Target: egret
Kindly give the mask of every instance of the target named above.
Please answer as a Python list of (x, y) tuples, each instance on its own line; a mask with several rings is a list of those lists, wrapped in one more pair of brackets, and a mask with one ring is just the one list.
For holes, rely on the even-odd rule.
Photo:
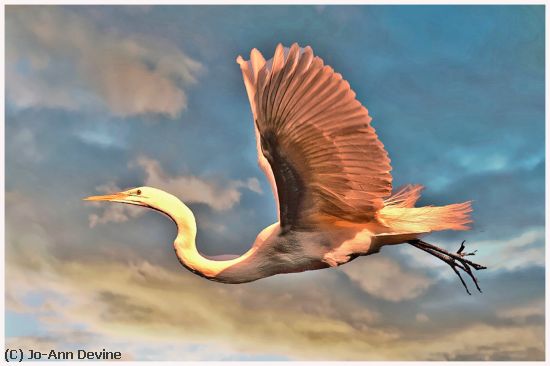
[(190, 209), (176, 197), (159, 189), (145, 186), (107, 195), (86, 197), (90, 201), (109, 201), (141, 206), (157, 210), (171, 218), (178, 227), (174, 244), (175, 253), (182, 265), (194, 273), (210, 280), (226, 283), (243, 283), (282, 273), (293, 273), (342, 265), (358, 257), (378, 253), (383, 246), (407, 243), (432, 255), (447, 263), (458, 276), (466, 291), (470, 293), (459, 269), (470, 277), (480, 292), (478, 282), (472, 271), (487, 268), (464, 258), (475, 253), (464, 252), (464, 241), (455, 254), (420, 239), (437, 230), (469, 230), (471, 202), (442, 206), (414, 207), (423, 187), (419, 185), (409, 185), (393, 193), (390, 160), (371, 123), (369, 113), (356, 98), (348, 83), (308, 47), (302, 48), (295, 43), (289, 48), (278, 45), (272, 58), (267, 61), (257, 49), (252, 49), (249, 62), (238, 56), (237, 61), (241, 69), (253, 116), (259, 165), (266, 175), (277, 203), (278, 221), (262, 230), (248, 251), (239, 257), (228, 260), (214, 260), (199, 254), (195, 240), (197, 229), (194, 216)]

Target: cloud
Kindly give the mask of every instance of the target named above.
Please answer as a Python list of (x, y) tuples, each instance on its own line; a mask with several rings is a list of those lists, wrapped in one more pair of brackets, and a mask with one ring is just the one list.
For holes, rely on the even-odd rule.
[(429, 317), (426, 314), (422, 313), (417, 313), (415, 317), (416, 321), (422, 323), (427, 322), (429, 321)]
[(351, 280), (360, 286), (363, 290), (372, 295), (386, 300), (396, 302), (415, 298), (422, 294), (433, 282), (430, 278), (415, 271), (405, 269), (397, 262), (387, 257), (378, 255), (363, 261), (357, 260), (340, 267), (341, 271), (347, 275)]
[(41, 350), (43, 353), (46, 349), (48, 353), (52, 349), (60, 349), (56, 347), (58, 343), (54, 337), (28, 336), (26, 337), (11, 337), (6, 340), (6, 348), (13, 349), (24, 349), (26, 353), (28, 349), (29, 350)]
[(488, 263), (492, 268), (499, 268), (511, 270), (523, 267), (536, 266), (544, 266), (545, 262), (544, 247), (545, 231), (543, 227), (536, 227), (527, 230), (519, 235), (508, 240), (494, 241), (485, 241), (479, 242), (479, 247), (487, 251), (487, 254), (491, 253), (500, 252), (497, 259), (486, 258)]
[(205, 204), (217, 211), (223, 211), (228, 210), (235, 206), (240, 201), (241, 195), (240, 188), (244, 188), (259, 194), (262, 193), (259, 182), (256, 178), (249, 178), (243, 181), (236, 180), (221, 184), (213, 180), (205, 179), (190, 175), (176, 176), (170, 176), (164, 172), (159, 162), (153, 159), (143, 156), (138, 158), (135, 164), (143, 169), (146, 175), (145, 180), (145, 185), (162, 189), (179, 197), (183, 202), (190, 203), (198, 203)]
[[(478, 250), (473, 258), (474, 262), (487, 266), (490, 271), (499, 270), (504, 270), (511, 271), (531, 267), (544, 266), (545, 262), (544, 249), (544, 227), (531, 227), (506, 240), (482, 240), (466, 242), (466, 251)], [(455, 277), (456, 275), (450, 269), (447, 264), (433, 256), (418, 251), (418, 250), (407, 245), (399, 248), (400, 252), (405, 254), (408, 262), (416, 268), (430, 268), (439, 270), (438, 276), (443, 277)], [(450, 251), (455, 251), (459, 248), (459, 243), (447, 240), (437, 240), (437, 245)]]
[[(495, 326), (479, 324), (468, 324), (451, 332), (445, 332), (432, 336), (425, 334), (420, 340), (397, 329), (389, 329), (363, 304), (354, 302), (345, 306), (331, 298), (330, 290), (322, 287), (321, 283), (295, 286), (286, 290), (280, 287), (287, 281), (274, 279), (238, 287), (207, 283), (202, 279), (189, 273), (173, 272), (145, 261), (126, 264), (109, 261), (103, 263), (78, 261), (73, 263), (63, 262), (45, 278), (38, 273), (25, 273), (30, 281), (38, 281), (51, 291), (52, 307), (48, 316), (40, 315), (50, 334), (61, 324), (69, 329), (78, 324), (103, 341), (100, 345), (117, 344), (123, 341), (134, 346), (123, 349), (126, 358), (136, 358), (128, 351), (140, 344), (164, 346), (177, 341), (184, 343), (206, 343), (215, 348), (229, 345), (229, 353), (245, 353), (251, 356), (262, 354), (283, 354), (298, 360), (391, 360), (462, 359), (467, 353), (471, 359), (528, 358), (527, 350), (532, 349), (538, 352), (533, 355), (539, 359), (545, 342), (539, 337), (543, 332), (543, 326)], [(169, 352), (157, 355), (157, 359), (186, 360), (188, 355)], [(331, 282), (331, 273), (323, 273), (316, 279)], [(354, 309), (347, 317), (344, 312), (349, 305)], [(58, 334), (61, 339), (68, 339), (69, 332)], [(18, 287), (18, 297), (25, 297)], [(340, 296), (346, 292), (341, 286)], [(39, 343), (33, 346), (41, 349)]]
[(100, 127), (96, 124), (93, 129), (78, 129), (74, 134), (78, 140), (86, 144), (92, 145), (103, 149), (116, 148), (120, 148), (125, 147), (123, 139), (117, 137), (112, 131), (108, 131)]
[(27, 162), (38, 163), (42, 161), (44, 157), (44, 152), (39, 150), (37, 146), (35, 132), (31, 129), (23, 127), (14, 132), (10, 139), (11, 141), (11, 146), (17, 147), (17, 155)]
[(514, 306), (505, 308), (497, 311), (497, 315), (502, 318), (508, 319), (512, 319), (520, 321), (524, 321), (529, 317), (541, 317), (541, 320), (543, 320), (545, 313), (545, 309), (544, 298), (540, 298), (518, 306)]
[[(114, 204), (106, 205), (99, 202), (87, 202), (88, 205), (103, 208), (101, 214), (93, 214), (89, 215), (89, 226), (92, 228), (99, 224), (104, 224), (110, 222), (118, 223), (127, 221), (131, 218), (137, 217), (141, 215), (145, 212), (142, 208), (130, 205), (120, 204)], [(97, 192), (105, 194), (123, 191), (122, 189), (112, 182), (96, 187)]]
[[(501, 323), (481, 323), (478, 317), (458, 319), (450, 329), (440, 320), (432, 320), (434, 308), (425, 307), (420, 314), (415, 301), (403, 303), (403, 308), (395, 301), (377, 303), (355, 290), (339, 270), (326, 270), (276, 276), (252, 283), (234, 286), (210, 282), (182, 269), (175, 258), (169, 264), (155, 263), (138, 255), (132, 258), (113, 252), (105, 256), (89, 256), (77, 245), (66, 247), (60, 253), (57, 246), (73, 234), (67, 229), (62, 231), (54, 224), (46, 206), (20, 193), (8, 192), (6, 202), (6, 259), (6, 308), (36, 318), (45, 337), (7, 337), (7, 343), (13, 345), (22, 342), (28, 347), (39, 350), (47, 350), (53, 346), (67, 350), (96, 347), (123, 351), (125, 359), (148, 359), (144, 349), (153, 348), (155, 360), (172, 360), (241, 358), (243, 354), (252, 359), (268, 355), (300, 360), (403, 360), (452, 359), (542, 359), (544, 355), (543, 326), (538, 324), (510, 323), (508, 318), (532, 314), (532, 310), (514, 310), (530, 306), (530, 299), (513, 307), (502, 307), (496, 302), (492, 307), (496, 313), (501, 309)], [(355, 264), (365, 268), (376, 268), (374, 262), (380, 260), (379, 272), (368, 274), (374, 278), (387, 275), (382, 271), (401, 274), (391, 278), (396, 282), (405, 281), (408, 271), (383, 257), (359, 259), (340, 268)], [(410, 319), (399, 322), (400, 313), (406, 314), (410, 308)], [(436, 316), (454, 309), (445, 310), (439, 305)], [(535, 304), (535, 315), (540, 313), (539, 304)], [(397, 284), (396, 290), (408, 295)], [(188, 353), (174, 350), (195, 350)]]
[[(48, 312), (33, 311), (39, 318), (48, 334), (56, 334), (59, 339), (68, 339), (74, 326), (82, 326), (96, 339), (102, 339), (101, 347), (107, 347), (106, 342), (114, 344), (121, 342), (164, 346), (171, 343), (207, 343), (223, 350), (224, 344), (230, 347), (225, 354), (217, 354), (218, 359), (233, 353), (253, 355), (286, 352), (294, 353), (296, 344), (304, 344), (308, 350), (301, 357), (325, 358), (328, 354), (315, 355), (314, 346), (317, 342), (334, 343), (335, 357), (355, 359), (367, 348), (375, 352), (375, 348), (367, 342), (348, 357), (346, 341), (353, 341), (353, 333), (362, 337), (389, 341), (394, 335), (369, 326), (376, 315), (364, 307), (355, 309), (349, 317), (354, 325), (339, 319), (338, 313), (320, 282), (308, 294), (292, 285), (287, 291), (280, 280), (262, 284), (258, 283), (239, 288), (212, 283), (189, 273), (169, 270), (145, 261), (129, 263), (116, 262), (108, 259), (101, 262), (80, 260), (56, 262), (56, 268), (45, 272), (29, 270), (22, 266), (10, 268), (8, 275), (11, 282), (21, 284), (10, 288), (10, 296), (21, 299), (31, 294), (45, 296), (50, 302)], [(186, 353), (157, 354), (158, 359), (188, 359)], [(52, 345), (28, 339), (30, 345), (39, 350)], [(33, 287), (33, 283), (48, 289), (47, 294)], [(124, 347), (125, 357), (134, 358)], [(21, 339), (8, 339), (8, 343), (12, 344)], [(50, 258), (42, 256), (41, 261), (49, 262)], [(200, 359), (206, 355), (195, 355)], [(91, 342), (84, 342), (89, 348)]]
[(161, 39), (151, 39), (135, 35), (124, 35), (111, 29), (100, 29), (89, 20), (66, 9), (58, 7), (11, 6), (6, 9), (6, 82), (8, 102), (19, 108), (45, 107), (78, 110), (100, 107), (107, 108), (113, 115), (122, 117), (152, 113), (159, 113), (175, 118), (187, 107), (186, 89), (194, 83), (202, 68), (201, 64), (193, 60), (174, 45)]
[[(543, 334), (543, 326), (533, 326), (527, 327), (474, 325), (446, 334), (439, 338), (431, 338), (429, 344), (412, 342), (403, 344), (403, 351), (419, 355), (425, 352), (427, 360), (475, 360), (482, 361), (513, 360), (517, 361), (530, 359), (537, 360), (544, 360), (544, 340), (537, 338), (537, 334)], [(425, 350), (406, 348), (413, 346), (420, 348), (425, 347)], [(518, 341), (522, 344), (520, 347)]]
[[(129, 165), (141, 167), (146, 175), (144, 185), (162, 189), (180, 198), (183, 202), (191, 204), (196, 203), (205, 204), (216, 211), (227, 211), (239, 203), (241, 196), (239, 189), (247, 189), (258, 194), (262, 193), (258, 179), (252, 178), (230, 181), (223, 186), (218, 182), (189, 175), (171, 177), (166, 174), (158, 161), (142, 156)], [(102, 208), (101, 214), (90, 214), (89, 219), (90, 227), (111, 222), (125, 222), (131, 218), (140, 216), (145, 212), (144, 208), (121, 204), (104, 205), (98, 202), (88, 202), (89, 205)], [(122, 191), (115, 183), (111, 182), (99, 186), (95, 189), (101, 193), (110, 193)], [(205, 219), (201, 223), (203, 227), (224, 233), (227, 227)]]
[(259, 180), (256, 178), (249, 178), (245, 181), (237, 181), (234, 183), (236, 188), (244, 188), (248, 189), (253, 192), (260, 194), (263, 194), (260, 184)]

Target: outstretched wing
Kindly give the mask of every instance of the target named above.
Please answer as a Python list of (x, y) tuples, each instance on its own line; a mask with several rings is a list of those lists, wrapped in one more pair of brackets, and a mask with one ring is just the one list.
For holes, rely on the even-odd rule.
[(239, 56), (237, 60), (241, 67), (255, 122), (259, 165), (268, 177), (279, 205), (279, 220), (283, 229), (304, 230), (314, 229), (320, 222), (334, 222), (338, 221), (365, 222), (374, 220), (377, 211), (383, 207), (383, 199), (391, 194), (390, 159), (370, 123), (368, 112), (355, 98), (355, 94), (345, 80), (329, 66), (325, 66), (319, 57), (314, 56), (311, 47), (301, 48), (295, 43), (289, 50), (278, 44), (274, 57), (266, 62), (259, 51), (252, 49), (250, 61), (245, 61)]

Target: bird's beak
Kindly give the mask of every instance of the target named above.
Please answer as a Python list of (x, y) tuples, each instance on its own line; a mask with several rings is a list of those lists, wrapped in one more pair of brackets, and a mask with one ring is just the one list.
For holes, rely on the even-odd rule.
[(127, 197), (127, 194), (120, 192), (121, 193), (116, 193), (112, 194), (97, 196), (91, 196), (84, 198), (83, 199), (83, 200), (88, 201), (115, 201), (115, 202), (123, 200)]
[(128, 204), (148, 207), (149, 206), (142, 201), (142, 197), (138, 197), (128, 192), (120, 192), (112, 194), (97, 196), (92, 196), (84, 198), (83, 200), (88, 201), (106, 201), (123, 203)]

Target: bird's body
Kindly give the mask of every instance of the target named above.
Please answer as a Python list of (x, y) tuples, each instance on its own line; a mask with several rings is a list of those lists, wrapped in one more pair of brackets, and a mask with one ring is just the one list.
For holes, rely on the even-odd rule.
[[(176, 197), (166, 192), (150, 187), (141, 187), (120, 193), (118, 197), (108, 196), (109, 200), (146, 206), (162, 212), (172, 219), (177, 226), (178, 233), (174, 242), (174, 248), (181, 264), (196, 274), (215, 281), (227, 283), (244, 283), (281, 273), (290, 273), (336, 266), (346, 263), (360, 255), (368, 255), (378, 252), (383, 245), (395, 244), (419, 237), (419, 233), (388, 233), (386, 227), (375, 223), (321, 227), (314, 231), (302, 231), (288, 230), (284, 232), (279, 222), (274, 223), (261, 231), (249, 250), (241, 256), (228, 260), (215, 260), (204, 257), (197, 249), (195, 240), (197, 229), (195, 218), (190, 209)], [(139, 198), (139, 204), (132, 200), (132, 197)], [(147, 202), (153, 196), (155, 201)]]
[(395, 236), (387, 235), (376, 236), (369, 228), (350, 227), (324, 231), (304, 232), (290, 231), (283, 234), (279, 223), (274, 223), (263, 230), (258, 236), (249, 252), (250, 256), (235, 266), (230, 266), (210, 278), (216, 281), (227, 283), (239, 283), (248, 282), (282, 273), (292, 273), (325, 268), (341, 265), (353, 260), (358, 256), (377, 253), (383, 245), (402, 243), (407, 240), (417, 238), (417, 234), (399, 235), (399, 240)]
[(266, 61), (256, 49), (252, 50), (250, 62), (238, 57), (254, 119), (259, 164), (269, 181), (278, 204), (278, 221), (260, 232), (249, 251), (234, 259), (218, 261), (203, 257), (195, 247), (196, 223), (191, 210), (175, 196), (152, 187), (141, 187), (111, 195), (89, 197), (88, 200), (106, 200), (149, 207), (165, 213), (176, 223), (179, 232), (173, 245), (180, 262), (191, 271), (211, 280), (227, 283), (243, 283), (278, 274), (298, 272), (342, 265), (359, 256), (376, 253), (385, 245), (409, 243), (447, 262), (458, 275), (457, 267), (465, 271), (475, 280), (468, 266), (479, 269), (484, 267), (463, 259), (462, 248), (455, 254), (420, 241), (421, 236), (437, 230), (467, 230), (471, 209), (470, 202), (437, 207), (414, 207), (423, 187), (416, 185), (409, 185), (393, 194), (390, 161), (384, 148), (371, 125), (369, 113), (356, 99), (348, 83), (318, 57), (314, 56), (310, 47), (302, 48), (295, 44), (289, 49), (278, 46), (272, 59)]

